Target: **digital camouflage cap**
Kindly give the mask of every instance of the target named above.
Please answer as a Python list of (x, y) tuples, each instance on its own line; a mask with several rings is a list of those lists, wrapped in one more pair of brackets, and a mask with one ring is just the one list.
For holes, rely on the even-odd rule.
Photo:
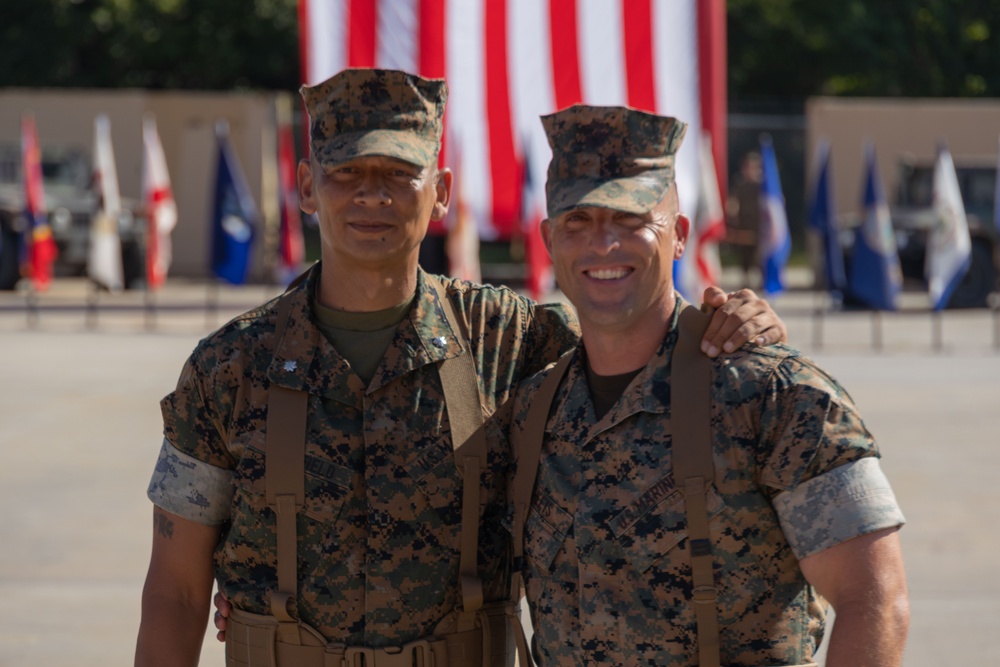
[(593, 206), (641, 214), (649, 212), (661, 201), (674, 179), (674, 159), (688, 125), (672, 117), (661, 116), (624, 107), (603, 107), (584, 105), (576, 105), (541, 118), (553, 153), (547, 174), (546, 193), (549, 218), (574, 207)]
[(436, 162), (441, 147), (442, 120), (448, 93), (444, 79), (428, 79), (402, 71), (379, 69), (347, 69), (314, 86), (303, 86), (300, 90), (310, 117), (310, 139), (312, 153), (321, 165), (336, 165), (361, 156), (383, 156), (395, 158), (420, 166), (429, 166)]

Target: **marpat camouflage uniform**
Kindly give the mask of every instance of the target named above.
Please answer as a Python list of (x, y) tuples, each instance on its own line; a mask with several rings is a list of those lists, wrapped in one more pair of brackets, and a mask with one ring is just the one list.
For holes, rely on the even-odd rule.
[[(402, 323), (368, 388), (313, 324), (310, 305), (321, 269), (317, 268), (291, 294), (293, 303), (283, 339), (275, 341), (276, 309), (274, 301), (237, 318), (200, 343), (184, 368), (176, 390), (162, 401), (165, 441), (148, 493), (162, 508), (201, 523), (223, 523), (223, 533), (214, 555), (218, 585), (238, 609), (268, 615), (270, 590), (275, 589), (275, 515), (265, 502), (264, 451), (269, 386), (273, 383), (309, 393), (306, 451), (305, 508), (298, 516), (298, 618), (321, 632), (329, 641), (373, 647), (400, 645), (445, 628), (461, 598), (458, 582), (462, 479), (454, 464), (449, 424), (436, 363), (459, 353), (463, 332), (451, 331), (441, 306), (421, 271), (414, 306)], [(488, 463), (483, 477), (479, 564), (487, 599), (502, 598), (507, 582), (509, 541), (499, 524), (506, 505), (507, 442), (495, 413), (522, 380), (576, 344), (576, 322), (563, 306), (537, 306), (508, 290), (444, 279), (459, 320), (471, 339), (484, 413), (488, 416)]]
[[(670, 357), (675, 343), (678, 308), (662, 347), (604, 418), (597, 422), (585, 377), (583, 351), (579, 349), (556, 395), (548, 421), (538, 477), (525, 529), (525, 583), (532, 617), (536, 660), (543, 666), (608, 665), (697, 666), (698, 656), (684, 500), (671, 475)], [(878, 451), (850, 398), (837, 382), (792, 348), (782, 345), (765, 348), (748, 346), (733, 355), (714, 359), (711, 408), (715, 478), (708, 497), (720, 623), (722, 664), (729, 667), (809, 663), (822, 636), (824, 612), (798, 566), (798, 560), (856, 536), (901, 524), (904, 520), (878, 464)], [(516, 448), (527, 409), (544, 373), (523, 383), (516, 399), (512, 437)]]

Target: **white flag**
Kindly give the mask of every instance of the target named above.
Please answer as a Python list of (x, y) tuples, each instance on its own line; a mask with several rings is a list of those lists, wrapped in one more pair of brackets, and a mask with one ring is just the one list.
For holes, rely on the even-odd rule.
[(120, 239), (118, 231), (118, 224), (121, 213), (121, 201), (116, 167), (108, 117), (103, 113), (95, 118), (94, 171), (94, 187), (99, 197), (99, 206), (91, 222), (88, 264), (88, 275), (92, 280), (112, 291), (119, 291), (124, 285)]
[(148, 114), (143, 121), (143, 143), (144, 149), (143, 172), (143, 204), (148, 223), (147, 240), (147, 283), (149, 288), (157, 289), (164, 283), (171, 260), (171, 248), (170, 235), (177, 222), (177, 209), (172, 193), (166, 161), (154, 118)]
[(929, 287), (929, 294), (932, 308), (937, 311), (946, 307), (955, 289), (968, 271), (971, 260), (971, 239), (965, 210), (952, 157), (947, 149), (942, 146), (936, 160), (933, 177), (933, 206), (937, 219), (928, 237), (925, 272)]

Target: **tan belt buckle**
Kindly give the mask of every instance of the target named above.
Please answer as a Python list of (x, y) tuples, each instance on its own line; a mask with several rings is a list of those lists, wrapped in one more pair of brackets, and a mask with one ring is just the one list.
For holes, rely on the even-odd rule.
[(434, 667), (433, 654), (430, 643), (426, 640), (419, 640), (407, 644), (401, 647), (395, 646), (381, 648), (357, 647), (347, 647), (344, 652), (343, 667)]

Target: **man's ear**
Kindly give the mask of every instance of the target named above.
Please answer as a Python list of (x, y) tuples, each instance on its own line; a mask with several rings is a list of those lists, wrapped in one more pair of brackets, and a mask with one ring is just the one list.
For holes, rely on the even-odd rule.
[(674, 259), (678, 260), (683, 256), (689, 236), (691, 224), (689, 220), (685, 215), (679, 214), (675, 223), (675, 240)]
[(442, 221), (446, 216), (450, 205), (453, 182), (454, 177), (452, 171), (448, 168), (443, 168), (438, 171), (436, 186), (436, 200), (431, 215), (431, 219), (435, 221)]
[(297, 171), (297, 183), (300, 209), (307, 214), (314, 214), (316, 211), (316, 204), (314, 194), (314, 189), (313, 176), (310, 162), (306, 159), (302, 159), (298, 164)]
[(540, 230), (543, 242), (551, 259), (552, 256), (552, 245), (551, 236), (552, 232), (551, 227), (551, 222), (549, 218), (544, 218), (540, 224)]

